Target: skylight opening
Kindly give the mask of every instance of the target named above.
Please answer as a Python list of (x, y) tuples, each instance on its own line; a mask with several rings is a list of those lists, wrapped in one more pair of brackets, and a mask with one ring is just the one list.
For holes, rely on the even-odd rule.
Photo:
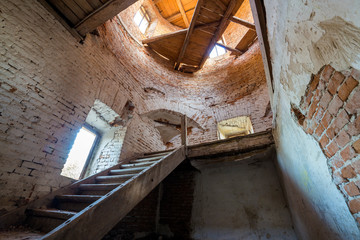
[(139, 10), (137, 12), (134, 17), (134, 21), (135, 23), (139, 28), (142, 34), (146, 34), (145, 33), (150, 23), (150, 19), (148, 14), (142, 5)]
[(63, 169), (61, 175), (71, 178), (75, 179), (79, 179), (81, 175), (85, 165), (94, 146), (97, 136), (97, 134), (88, 128), (82, 127), (78, 133), (69, 154)]
[[(222, 55), (226, 53), (226, 49), (221, 46), (220, 46), (216, 44), (210, 53), (210, 58), (214, 58)], [(219, 43), (224, 44), (224, 41), (222, 37), (218, 42)]]

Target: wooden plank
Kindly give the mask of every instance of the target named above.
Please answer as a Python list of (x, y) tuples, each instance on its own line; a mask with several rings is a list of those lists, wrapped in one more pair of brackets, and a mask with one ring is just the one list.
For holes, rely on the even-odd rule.
[(232, 52), (237, 55), (242, 55), (243, 53), (243, 52), (238, 50), (225, 45), (220, 43), (217, 43), (215, 44), (226, 49), (227, 50)]
[[(216, 43), (223, 33), (228, 22), (228, 19), (232, 13), (232, 12), (236, 5), (236, 0), (230, 0), (230, 2), (226, 11), (223, 18), (222, 19), (219, 26), (210, 43), (199, 65), (199, 68), (202, 68), (211, 51)], [(244, 0), (241, 0), (241, 4), (243, 1)]]
[(266, 22), (266, 18), (263, 3), (259, 0), (250, 0), (250, 4), (254, 20), (260, 48), (263, 61), (265, 74), (269, 91), (271, 105), (272, 103), (273, 96), (274, 90), (273, 82), (272, 67), (270, 57), (270, 49), (267, 36)]
[[(155, 42), (166, 39), (180, 35), (185, 34), (188, 32), (188, 29), (182, 29), (174, 32), (161, 35), (149, 38), (142, 40), (143, 45), (144, 44), (147, 44)], [(210, 23), (199, 25), (195, 28), (197, 30), (209, 28), (215, 27), (220, 23), (216, 22), (211, 22), (213, 23)]]
[(249, 29), (245, 34), (236, 47), (236, 49), (237, 49), (243, 52), (247, 51), (250, 46), (254, 41), (257, 36), (255, 31)]
[(45, 0), (38, 0), (39, 3), (51, 14), (60, 22), (60, 24), (64, 26), (64, 28), (68, 30), (74, 38), (78, 41), (82, 41), (83, 39), (83, 37), (79, 35), (77, 31), (70, 26), (69, 23), (66, 22), (63, 17), (58, 14), (54, 9), (53, 7), (49, 5), (49, 3)]
[(94, 30), (99, 26), (108, 20), (112, 18), (131, 5), (136, 2), (138, 1), (136, 0), (110, 0), (103, 5), (99, 8), (94, 11), (86, 17), (80, 22), (75, 26), (75, 28), (78, 32), (80, 35), (84, 36), (85, 34)]
[(187, 147), (188, 143), (187, 145), (187, 119), (186, 115), (182, 115), (181, 118), (181, 144), (186, 147)]
[[(167, 21), (171, 22), (175, 20), (176, 20), (182, 16), (183, 15), (179, 12), (171, 16), (166, 18)], [(195, 9), (196, 8), (191, 8), (187, 10), (184, 12), (187, 13)]]
[(148, 194), (186, 158), (184, 147), (181, 147), (169, 155), (169, 156), (153, 166), (127, 184), (125, 185), (121, 185), (110, 192), (105, 197), (98, 200), (44, 236), (42, 239), (50, 240), (60, 240), (67, 239), (88, 240), (90, 235), (92, 239), (100, 239), (109, 231)]
[(103, 5), (103, 3), (101, 1), (97, 0), (86, 0), (91, 6), (93, 9), (97, 9)]
[(65, 3), (66, 6), (68, 6), (69, 10), (70, 8), (72, 12), (81, 20), (85, 18), (87, 14), (85, 12), (74, 0), (60, 0), (59, 2), (61, 1)]
[(88, 0), (74, 0), (81, 9), (87, 14), (89, 14), (95, 10), (96, 9), (92, 7), (87, 1)]
[(239, 18), (235, 16), (232, 16), (228, 19), (231, 21), (235, 23), (240, 24), (244, 26), (253, 30), (256, 30), (255, 25), (249, 22)]
[(186, 27), (189, 27), (189, 21), (187, 17), (186, 13), (182, 4), (181, 0), (176, 0), (176, 2), (178, 6), (179, 10), (181, 14)]
[[(57, 11), (69, 24), (71, 28), (72, 27), (79, 22), (80, 22), (81, 19), (62, 1), (50, 0), (48, 2), (50, 6), (54, 8), (55, 10), (53, 11)], [(44, 1), (42, 2), (46, 2), (48, 1)]]
[(273, 140), (272, 130), (267, 130), (269, 131), (265, 131), (244, 136), (236, 137), (224, 140), (221, 140), (208, 143), (194, 145), (188, 146), (188, 158), (207, 158), (210, 156), (216, 157), (217, 156), (223, 156), (228, 154), (230, 155), (236, 153), (247, 152), (263, 148), (270, 145), (274, 144), (274, 138)]
[(201, 9), (201, 5), (203, 4), (203, 0), (198, 0), (190, 25), (186, 34), (185, 41), (184, 39), (183, 45), (180, 51), (178, 58), (176, 62), (175, 69), (178, 69), (180, 65), (182, 59), (185, 53), (187, 46), (189, 42), (190, 37), (194, 29), (196, 24), (196, 20)]

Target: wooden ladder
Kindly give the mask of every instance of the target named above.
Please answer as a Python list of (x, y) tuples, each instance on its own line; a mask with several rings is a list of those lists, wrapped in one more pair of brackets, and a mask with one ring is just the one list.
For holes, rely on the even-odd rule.
[(4, 228), (8, 225), (21, 221), (33, 229), (46, 233), (40, 239), (57, 239), (61, 240), (68, 239), (86, 240), (91, 239), (100, 239), (109, 231), (169, 174), (186, 158), (185, 153), (185, 149), (183, 146), (171, 152), (160, 152), (152, 154), (147, 154), (142, 157), (134, 159), (125, 164), (119, 164), (93, 176), (77, 182), (67, 187), (61, 189), (49, 195), (13, 212), (0, 217), (0, 228)]

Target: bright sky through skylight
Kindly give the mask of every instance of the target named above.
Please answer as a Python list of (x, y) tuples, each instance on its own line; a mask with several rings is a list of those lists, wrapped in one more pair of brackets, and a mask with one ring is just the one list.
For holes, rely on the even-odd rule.
[(91, 149), (96, 137), (96, 135), (85, 128), (84, 127), (80, 129), (80, 130), (76, 137), (75, 141), (72, 148), (70, 152), (67, 160), (61, 174), (68, 177), (75, 179), (79, 179), (81, 173), (83, 168)]

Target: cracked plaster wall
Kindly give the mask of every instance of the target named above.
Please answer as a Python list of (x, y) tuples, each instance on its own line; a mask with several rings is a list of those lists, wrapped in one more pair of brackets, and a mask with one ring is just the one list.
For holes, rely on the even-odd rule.
[(283, 179), (296, 230), (300, 239), (359, 239), (360, 235), (358, 227), (347, 206), (344, 198), (334, 183), (327, 165), (327, 160), (316, 141), (299, 127), (291, 117), (290, 108), (290, 103), (299, 104), (313, 73), (316, 74), (324, 64), (331, 64), (338, 72), (350, 68), (360, 69), (359, 54), (360, 2), (347, 0), (343, 1), (301, 1), (297, 0), (283, 1), (265, 1), (266, 16), (268, 35), (275, 87), (273, 110), (276, 123), (276, 128), (274, 133), (277, 145), (278, 163)]

